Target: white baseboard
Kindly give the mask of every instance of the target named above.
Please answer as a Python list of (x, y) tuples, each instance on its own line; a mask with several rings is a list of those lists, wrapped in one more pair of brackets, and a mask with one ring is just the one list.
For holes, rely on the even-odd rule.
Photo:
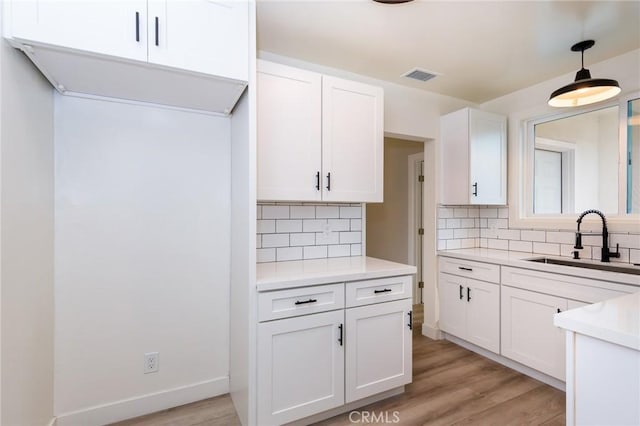
[(565, 382), (562, 381), (512, 360), (499, 355), (449, 334), (444, 333), (446, 339), (465, 348), (519, 372), (560, 390), (565, 392)]
[(86, 426), (101, 425), (136, 417), (174, 407), (228, 393), (229, 389), (229, 377), (225, 376), (207, 381), (132, 398), (92, 407), (72, 412), (59, 414), (55, 426)]
[(423, 335), (432, 339), (436, 340), (440, 340), (444, 338), (441, 330), (435, 327), (430, 326), (423, 322), (422, 327), (422, 335)]

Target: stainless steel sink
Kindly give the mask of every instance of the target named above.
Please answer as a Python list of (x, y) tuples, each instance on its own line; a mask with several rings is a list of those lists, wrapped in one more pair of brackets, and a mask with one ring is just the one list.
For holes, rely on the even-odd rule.
[(640, 267), (632, 266), (625, 266), (613, 265), (609, 263), (591, 263), (569, 260), (544, 257), (526, 259), (525, 260), (538, 263), (542, 263), (574, 267), (599, 270), (613, 272), (636, 275), (640, 275)]

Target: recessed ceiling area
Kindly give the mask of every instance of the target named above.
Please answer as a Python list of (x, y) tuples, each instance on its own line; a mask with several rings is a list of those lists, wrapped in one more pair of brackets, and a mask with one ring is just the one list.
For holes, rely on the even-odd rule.
[[(640, 1), (415, 1), (399, 4), (384, 4), (368, 0), (295, 0), (257, 0), (258, 50), (290, 57), (477, 103), (481, 103), (566, 73), (572, 73), (580, 68), (580, 54), (569, 51), (572, 45), (584, 39), (593, 39), (597, 42), (586, 57), (585, 66), (640, 48)], [(404, 78), (403, 74), (414, 67), (438, 73), (437, 78), (424, 82)]]

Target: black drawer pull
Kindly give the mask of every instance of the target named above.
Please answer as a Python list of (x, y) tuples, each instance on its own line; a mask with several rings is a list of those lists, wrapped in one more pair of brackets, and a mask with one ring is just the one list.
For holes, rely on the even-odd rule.
[(393, 291), (390, 289), (384, 289), (382, 290), (374, 290), (374, 294), (385, 293)]
[(470, 295), (471, 291), (469, 287), (467, 287), (467, 301), (470, 301), (471, 300), (471, 296)]
[(413, 321), (412, 318), (412, 311), (409, 311), (408, 313), (409, 319), (409, 323), (407, 324), (410, 330), (412, 330)]
[(561, 313), (561, 309), (559, 308), (557, 308), (557, 313)]
[(159, 18), (157, 17), (155, 17), (155, 45), (158, 46), (159, 46)]
[(140, 40), (140, 29), (139, 12), (136, 12), (135, 16), (135, 20), (136, 38), (136, 42), (139, 42)]
[(327, 185), (326, 187), (327, 191), (330, 191), (331, 185), (331, 175), (330, 171), (327, 175)]
[(472, 270), (474, 269), (470, 268), (459, 266), (458, 268), (459, 270), (470, 271), (468, 272), (474, 271)]
[(338, 326), (339, 330), (339, 337), (338, 341), (341, 347), (342, 345), (343, 347), (343, 324), (341, 324)]
[(296, 300), (295, 305), (299, 305), (313, 303), (317, 302), (317, 299), (307, 299), (309, 300), (301, 301), (297, 301)]
[(461, 285), (459, 285), (459, 297), (461, 301), (464, 298), (463, 293), (463, 286)]

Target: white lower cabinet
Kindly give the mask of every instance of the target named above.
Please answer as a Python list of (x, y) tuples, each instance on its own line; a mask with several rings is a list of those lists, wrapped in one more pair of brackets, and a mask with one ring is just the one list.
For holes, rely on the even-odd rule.
[(260, 425), (282, 424), (342, 405), (344, 401), (344, 344), (341, 338), (344, 321), (344, 310), (334, 311), (262, 323), (258, 324), (258, 417)]
[(457, 276), (444, 273), (439, 273), (440, 297), (440, 326), (443, 331), (491, 351), (498, 353), (500, 349), (500, 325), (499, 321), (500, 299), (500, 285)]
[(345, 313), (346, 335), (346, 364), (345, 373), (346, 403), (351, 402), (412, 382), (412, 310), (411, 298), (397, 301), (370, 305), (347, 309)]
[(501, 313), (502, 319), (502, 340), (501, 351), (502, 355), (563, 381), (565, 380), (565, 338), (562, 330), (553, 325), (553, 315), (568, 308), (568, 301), (564, 298), (503, 286), (502, 293)]
[(257, 424), (261, 426), (278, 425), (305, 418), (410, 383), (412, 379), (412, 323), (411, 276), (395, 277), (263, 292), (258, 294), (259, 318), (257, 333)]

